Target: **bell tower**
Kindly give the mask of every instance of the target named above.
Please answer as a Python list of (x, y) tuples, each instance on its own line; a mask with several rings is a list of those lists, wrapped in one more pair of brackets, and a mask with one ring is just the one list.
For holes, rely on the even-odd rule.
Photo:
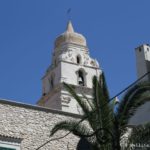
[(99, 65), (97, 61), (89, 56), (89, 51), (87, 46), (85, 37), (82, 35), (74, 31), (71, 21), (69, 21), (67, 25), (66, 31), (57, 37), (55, 41), (53, 54), (52, 57), (52, 63), (51, 63), (42, 79), (43, 91), (42, 97), (40, 99), (37, 103), (38, 105), (54, 109), (56, 109), (72, 113), (80, 114), (80, 108), (77, 103), (70, 94), (65, 88), (62, 83), (64, 82), (75, 87), (75, 90), (78, 95), (82, 97), (82, 93), (88, 97), (90, 100), (92, 97), (92, 79), (94, 75), (98, 76), (101, 74), (101, 70), (99, 69)]

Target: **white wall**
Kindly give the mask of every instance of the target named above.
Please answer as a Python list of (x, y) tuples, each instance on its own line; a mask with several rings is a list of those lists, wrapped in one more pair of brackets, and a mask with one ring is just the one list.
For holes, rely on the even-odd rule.
[(62, 62), (61, 65), (61, 74), (64, 79), (65, 82), (69, 84), (78, 85), (77, 80), (77, 71), (79, 71), (79, 69), (83, 69), (86, 73), (85, 77), (86, 85), (87, 87), (92, 88), (92, 80), (94, 75), (99, 76), (100, 72), (98, 69), (90, 67), (80, 66), (82, 65), (73, 64), (65, 62)]
[[(135, 49), (136, 55), (136, 61), (137, 73), (137, 77), (139, 78), (144, 75), (144, 74), (148, 72), (147, 65), (146, 61), (150, 61), (150, 47), (147, 45), (145, 44)], [(143, 77), (143, 80), (148, 80), (148, 76), (147, 75), (144, 79)]]

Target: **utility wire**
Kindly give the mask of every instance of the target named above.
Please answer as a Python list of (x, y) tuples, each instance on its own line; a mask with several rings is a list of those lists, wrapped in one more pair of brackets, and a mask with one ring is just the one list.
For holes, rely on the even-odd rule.
[[(113, 101), (112, 100), (120, 95), (130, 88), (141, 80), (146, 76), (149, 74), (150, 74), (150, 72), (145, 73), (144, 75), (139, 78), (134, 82), (125, 88), (117, 94), (111, 98), (110, 97), (109, 101), (104, 104), (105, 105), (109, 102)], [(38, 150), (44, 146), (48, 143), (52, 141), (61, 139), (69, 135), (70, 133), (71, 135), (71, 131), (68, 132), (68, 133), (63, 136), (56, 138), (51, 139), (46, 142), (36, 149), (34, 150)], [(75, 128), (82, 122), (89, 117), (88, 116), (88, 115), (84, 117), (76, 124)]]
[[(42, 147), (48, 143), (52, 141), (61, 139), (67, 136), (72, 132), (70, 130), (68, 133), (63, 136), (56, 138), (51, 139), (46, 142), (36, 149), (34, 150), (38, 150)], [(87, 118), (85, 117), (84, 117), (76, 124), (75, 128), (82, 122)]]
[(48, 143), (52, 141), (58, 140), (63, 138), (67, 136), (71, 133), (71, 131), (69, 132), (63, 136), (61, 137), (51, 139), (46, 142), (36, 149), (34, 150), (38, 150), (44, 146)]
[(143, 76), (142, 76), (139, 78), (134, 82), (120, 92), (110, 99), (110, 101), (114, 99), (116, 97), (117, 97), (127, 90), (131, 87), (137, 83), (142, 79), (149, 74), (150, 74), (150, 72), (145, 73)]

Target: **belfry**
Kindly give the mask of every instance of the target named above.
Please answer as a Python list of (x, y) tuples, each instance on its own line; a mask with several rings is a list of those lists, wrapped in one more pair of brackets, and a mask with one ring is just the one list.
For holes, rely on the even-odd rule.
[(71, 95), (65, 88), (63, 85), (63, 82), (74, 86), (76, 92), (79, 96), (83, 97), (83, 94), (90, 99), (92, 99), (92, 79), (95, 74), (98, 77), (101, 73), (98, 62), (90, 57), (85, 37), (81, 34), (75, 32), (71, 22), (70, 20), (67, 25), (66, 31), (57, 37), (54, 44), (54, 49), (52, 57), (52, 62), (50, 66), (48, 68), (43, 78), (42, 77), (43, 93), (41, 98), (37, 103), (38, 105), (49, 108), (61, 110), (67, 112), (73, 113), (80, 114), (81, 112), (80, 108), (76, 101)]

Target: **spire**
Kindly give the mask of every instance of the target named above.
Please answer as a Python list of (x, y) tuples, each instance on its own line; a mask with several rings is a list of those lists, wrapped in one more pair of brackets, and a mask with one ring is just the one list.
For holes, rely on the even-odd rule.
[(61, 35), (57, 37), (55, 41), (55, 48), (59, 47), (63, 44), (66, 43), (70, 43), (79, 45), (83, 46), (87, 46), (86, 44), (86, 40), (84, 36), (83, 35), (78, 33), (74, 31), (71, 21), (68, 21), (67, 28), (66, 26), (66, 31), (61, 34), (59, 34)]
[(67, 25), (66, 31), (68, 32), (72, 32), (73, 34), (74, 30), (71, 22), (70, 20)]

